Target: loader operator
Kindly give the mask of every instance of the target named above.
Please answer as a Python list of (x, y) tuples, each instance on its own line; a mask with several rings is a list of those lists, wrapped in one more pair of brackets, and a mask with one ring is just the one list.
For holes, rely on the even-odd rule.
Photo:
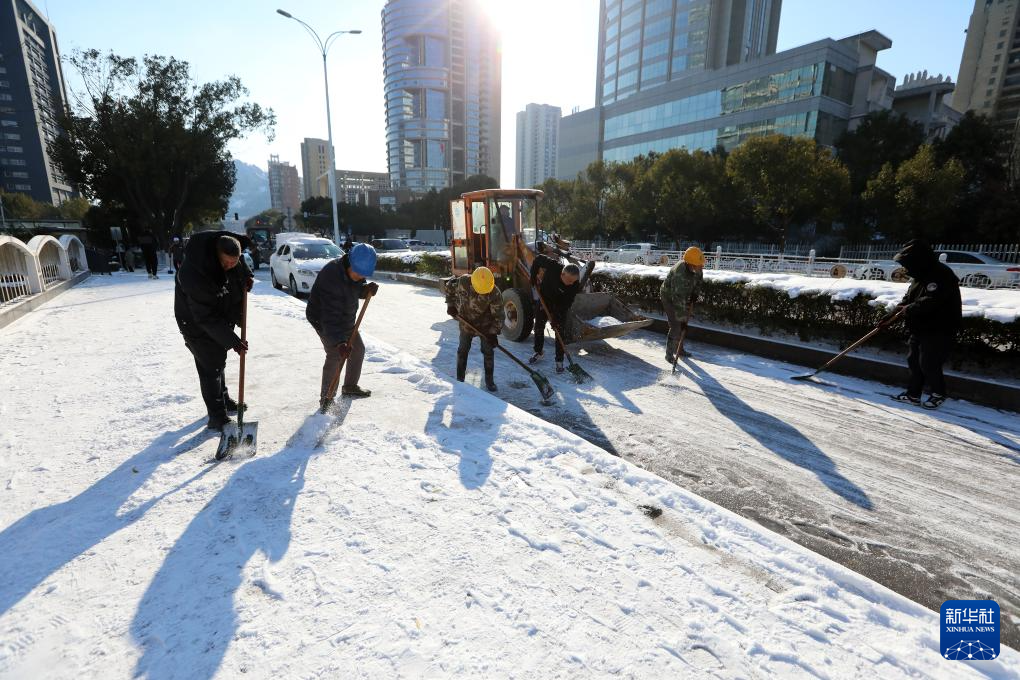
[(306, 309), (306, 317), (319, 336), (325, 352), (320, 391), (320, 413), (327, 413), (334, 402), (338, 373), (342, 364), (347, 363), (341, 395), (353, 397), (369, 397), (372, 391), (359, 387), (359, 382), (366, 348), (359, 334), (352, 337), (358, 311), (358, 300), (377, 294), (379, 285), (365, 280), (375, 272), (377, 253), (371, 245), (358, 242), (349, 252), (325, 265), (317, 276), (310, 293)]
[[(530, 272), (532, 288), (538, 298), (533, 301), (534, 313), (534, 353), (528, 362), (533, 364), (539, 361), (543, 356), (546, 323), (551, 322), (555, 331), (562, 329), (564, 322), (577, 294), (580, 290), (580, 270), (576, 264), (561, 265), (558, 261), (544, 255), (537, 255), (532, 264)], [(557, 374), (564, 372), (564, 351), (560, 342), (555, 342), (555, 357)], [(551, 318), (547, 317), (544, 307), (548, 309)]]
[(494, 349), (498, 342), (498, 335), (502, 329), (504, 314), (501, 292), (496, 288), (493, 273), (487, 267), (477, 267), (471, 275), (464, 275), (444, 280), (444, 290), (446, 294), (447, 314), (460, 320), (460, 332), (456, 368), (458, 381), (464, 382), (469, 352), (474, 336), (480, 336), (480, 348), (483, 358), (485, 387), (491, 392), (498, 390), (494, 380)]
[(221, 431), (229, 421), (227, 413), (237, 413), (238, 405), (229, 395), (224, 379), (224, 371), (228, 349), (243, 354), (249, 347), (233, 330), (241, 321), (243, 293), (252, 287), (254, 277), (241, 257), (242, 241), (248, 242), (247, 237), (227, 231), (195, 233), (188, 242), (184, 259), (176, 274), (174, 311), (178, 326), (188, 349), (194, 356), (202, 396), (208, 412), (208, 429)]
[(685, 251), (681, 260), (671, 268), (660, 289), (660, 299), (669, 324), (669, 331), (666, 342), (666, 362), (673, 365), (678, 357), (685, 357), (689, 356), (684, 347), (684, 341), (689, 321), (693, 313), (693, 306), (703, 280), (703, 268), (705, 264), (705, 256), (700, 248), (690, 247)]
[[(882, 320), (885, 326), (901, 308), (907, 329), (910, 333), (908, 360), (910, 375), (907, 390), (897, 396), (896, 400), (930, 409), (937, 409), (947, 398), (943, 366), (949, 355), (962, 318), (962, 303), (959, 283), (953, 271), (939, 260), (929, 245), (923, 240), (916, 239), (908, 242), (893, 259), (902, 265), (913, 280), (904, 297), (895, 310)], [(930, 390), (929, 398), (922, 403), (921, 398), (926, 384)]]

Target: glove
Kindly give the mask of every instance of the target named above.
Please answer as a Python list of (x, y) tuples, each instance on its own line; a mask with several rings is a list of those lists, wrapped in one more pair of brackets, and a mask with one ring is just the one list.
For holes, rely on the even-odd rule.
[(490, 334), (484, 337), (492, 347), (498, 346), (499, 342), (498, 341), (498, 336), (495, 334)]
[(247, 341), (242, 340), (238, 339), (232, 349), (239, 354), (243, 354), (247, 352), (249, 348)]
[(349, 343), (340, 343), (337, 347), (339, 353), (342, 358), (346, 360), (350, 356), (352, 349)]
[(246, 289), (249, 293), (252, 290), (253, 286), (255, 280), (253, 276), (247, 278), (245, 284)]
[(447, 308), (447, 314), (452, 317), (457, 317), (458, 315), (458, 311), (455, 305), (448, 305)]
[(365, 285), (366, 291), (366, 296), (375, 296), (379, 290), (379, 286), (376, 282), (371, 282)]

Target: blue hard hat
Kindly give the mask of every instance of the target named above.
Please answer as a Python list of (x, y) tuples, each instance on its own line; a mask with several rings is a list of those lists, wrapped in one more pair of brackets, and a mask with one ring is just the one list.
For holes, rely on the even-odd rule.
[(353, 271), (361, 276), (366, 277), (372, 276), (375, 270), (377, 255), (376, 251), (371, 245), (364, 243), (357, 243), (351, 250), (348, 255), (350, 267)]

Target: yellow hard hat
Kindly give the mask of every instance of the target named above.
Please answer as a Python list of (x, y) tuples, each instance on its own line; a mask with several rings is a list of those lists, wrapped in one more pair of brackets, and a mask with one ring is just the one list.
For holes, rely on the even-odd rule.
[(487, 267), (482, 266), (475, 269), (471, 276), (471, 283), (474, 290), (478, 293), (483, 295), (487, 294), (493, 290), (495, 286), (495, 282), (493, 274)]
[(683, 261), (689, 265), (698, 266), (704, 266), (706, 262), (705, 256), (702, 250), (698, 247), (692, 246), (685, 251), (683, 255)]

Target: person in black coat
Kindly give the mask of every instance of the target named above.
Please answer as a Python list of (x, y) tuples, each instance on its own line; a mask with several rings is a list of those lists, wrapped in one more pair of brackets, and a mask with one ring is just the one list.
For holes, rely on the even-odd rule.
[(175, 278), (175, 316), (186, 346), (194, 357), (202, 394), (208, 413), (208, 428), (221, 431), (229, 420), (227, 412), (237, 412), (238, 404), (230, 398), (224, 379), (227, 350), (243, 354), (249, 347), (233, 330), (241, 321), (243, 294), (252, 287), (254, 278), (241, 256), (241, 248), (247, 246), (248, 237), (224, 231), (198, 233), (192, 236), (185, 250), (185, 256)]
[(158, 242), (150, 230), (145, 230), (138, 238), (138, 244), (142, 250), (147, 272), (150, 279), (158, 279), (158, 264), (157, 260)]
[(360, 387), (359, 383), (365, 348), (360, 336), (352, 337), (358, 311), (358, 301), (376, 293), (379, 285), (365, 280), (375, 272), (376, 252), (371, 245), (360, 243), (353, 246), (350, 252), (327, 263), (318, 274), (311, 290), (306, 308), (306, 318), (318, 334), (326, 355), (322, 371), (320, 394), (320, 411), (325, 414), (334, 402), (336, 390), (334, 382), (342, 363), (346, 362), (342, 394), (353, 397), (370, 397), (371, 391)]
[[(962, 304), (959, 283), (953, 271), (939, 260), (929, 245), (923, 240), (916, 239), (911, 241), (894, 257), (906, 270), (913, 280), (907, 292), (895, 310), (882, 323), (888, 323), (894, 314), (902, 309), (906, 327), (910, 334), (908, 360), (910, 379), (907, 389), (895, 398), (906, 403), (919, 404), (928, 409), (938, 408), (947, 398), (943, 366), (949, 355), (962, 318)], [(921, 399), (925, 385), (930, 389), (930, 397), (922, 404)]]
[[(576, 264), (563, 265), (558, 261), (544, 255), (537, 255), (532, 264), (530, 274), (532, 287), (541, 297), (533, 294), (534, 322), (534, 353), (528, 362), (534, 364), (543, 357), (546, 323), (551, 321), (554, 329), (561, 329), (580, 287), (579, 281), (580, 271)], [(555, 350), (556, 372), (563, 373), (564, 351), (560, 343), (556, 341)], [(548, 318), (541, 302), (547, 307), (552, 318)]]

